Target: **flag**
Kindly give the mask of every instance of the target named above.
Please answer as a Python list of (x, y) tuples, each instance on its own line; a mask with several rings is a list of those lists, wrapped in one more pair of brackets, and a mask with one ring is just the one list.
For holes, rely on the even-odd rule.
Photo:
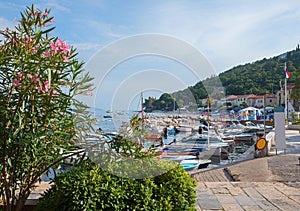
[(285, 63), (284, 70), (285, 77), (286, 79), (290, 78), (290, 73), (287, 68)]

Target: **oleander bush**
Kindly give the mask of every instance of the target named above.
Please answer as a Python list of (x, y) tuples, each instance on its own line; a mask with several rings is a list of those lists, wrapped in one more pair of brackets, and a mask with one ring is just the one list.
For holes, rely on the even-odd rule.
[(92, 119), (88, 118), (86, 106), (75, 98), (80, 94), (90, 94), (92, 90), (91, 78), (84, 72), (83, 63), (78, 61), (76, 50), (61, 39), (52, 35), (54, 19), (50, 14), (50, 9), (41, 10), (35, 8), (33, 4), (23, 12), (14, 29), (0, 29), (0, 160), (0, 197), (2, 201), (4, 210), (22, 210), (26, 200), (43, 174), (48, 172), (51, 168), (55, 170), (64, 156), (68, 154), (71, 150), (76, 149), (74, 142), (78, 140), (81, 129), (89, 128)]

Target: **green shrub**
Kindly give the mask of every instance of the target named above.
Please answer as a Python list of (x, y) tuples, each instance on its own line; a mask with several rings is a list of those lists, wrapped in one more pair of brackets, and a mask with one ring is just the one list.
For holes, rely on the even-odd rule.
[(296, 119), (297, 120), (291, 123), (294, 125), (300, 125), (300, 119), (298, 119), (300, 118)]
[(37, 210), (195, 210), (196, 192), (195, 190), (196, 184), (195, 180), (177, 163), (162, 161), (156, 164), (161, 168), (168, 168), (172, 169), (167, 172), (152, 178), (136, 179), (119, 177), (104, 170), (90, 161), (84, 161), (77, 166), (72, 168), (69, 172), (58, 174), (54, 180), (54, 185), (45, 194), (38, 204)]

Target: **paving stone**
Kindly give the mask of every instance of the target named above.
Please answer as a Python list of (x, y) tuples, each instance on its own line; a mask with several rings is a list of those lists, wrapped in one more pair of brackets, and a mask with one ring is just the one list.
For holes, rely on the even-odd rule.
[(286, 185), (282, 186), (276, 186), (276, 190), (277, 189), (286, 195), (290, 196), (291, 195), (297, 196), (296, 195), (300, 196), (300, 190), (299, 188), (291, 187), (290, 187)]
[(225, 211), (222, 209), (205, 209), (202, 211)]
[(206, 210), (214, 210), (218, 209), (222, 210), (222, 207), (220, 203), (214, 195), (203, 195), (199, 198), (198, 199), (198, 205), (199, 205), (201, 209)]
[(300, 204), (297, 202), (293, 200), (283, 193), (279, 191), (275, 188), (259, 187), (261, 188), (256, 188), (265, 198), (275, 206), (285, 211), (288, 210), (300, 210)]
[(207, 189), (197, 189), (197, 195), (213, 195), (213, 193), (211, 189), (205, 188)]
[(258, 206), (242, 206), (242, 208), (246, 211), (264, 211), (264, 209), (263, 209)]
[(256, 189), (251, 187), (246, 187), (248, 188), (243, 188), (244, 192), (254, 201), (256, 205), (258, 205), (261, 209), (266, 210), (278, 210), (278, 208), (276, 207), (268, 201), (267, 200), (267, 199), (260, 194)]
[(258, 200), (260, 201), (255, 201), (255, 202), (261, 209), (269, 211), (275, 211), (279, 210), (279, 208), (275, 206), (270, 202), (267, 200)]
[(203, 189), (207, 188), (204, 182), (198, 182), (197, 187), (197, 189)]
[(263, 200), (265, 199), (255, 188), (251, 187), (246, 187), (244, 188), (243, 189), (243, 190), (246, 194), (247, 195), (250, 197), (254, 200)]
[(240, 205), (236, 204), (222, 204), (224, 210), (227, 211), (243, 211), (244, 210)]
[(238, 205), (245, 206), (254, 206), (256, 205), (254, 201), (249, 197), (248, 196), (244, 196), (240, 195), (242, 196), (234, 196), (235, 200), (240, 204)]
[(237, 204), (237, 202), (234, 197), (230, 194), (215, 194), (215, 195), (220, 203), (221, 203), (223, 207), (224, 204)]
[(208, 188), (212, 188), (227, 187), (233, 187), (233, 185), (229, 182), (205, 182), (205, 184)]
[(231, 195), (236, 196), (246, 195), (244, 191), (239, 187), (228, 187), (228, 189)]
[(197, 211), (202, 211), (202, 210), (199, 205), (198, 203), (195, 208), (196, 208)]
[(282, 210), (287, 211), (294, 211), (298, 210), (296, 211), (300, 210), (300, 205), (297, 205), (293, 203), (289, 203), (288, 200), (284, 199), (271, 199), (270, 201)]
[(289, 198), (293, 200), (297, 203), (300, 204), (300, 195), (289, 195)]
[(226, 188), (221, 187), (219, 188), (213, 188), (211, 189), (214, 194), (229, 194), (229, 190)]

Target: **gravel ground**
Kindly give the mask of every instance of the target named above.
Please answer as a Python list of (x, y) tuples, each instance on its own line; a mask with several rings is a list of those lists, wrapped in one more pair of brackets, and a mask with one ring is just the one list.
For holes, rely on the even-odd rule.
[(300, 187), (300, 164), (299, 166), (300, 158), (300, 154), (291, 154), (289, 155), (282, 155), (270, 157), (267, 161), (268, 161), (268, 167), (274, 176), (277, 181), (283, 182), (289, 184), (298, 185), (296, 186)]
[(262, 158), (258, 158), (251, 160), (232, 165), (227, 168), (231, 175), (236, 181), (245, 182), (282, 182), (288, 185), (300, 188), (300, 169), (299, 160), (300, 154), (284, 154), (280, 155), (274, 155)]

